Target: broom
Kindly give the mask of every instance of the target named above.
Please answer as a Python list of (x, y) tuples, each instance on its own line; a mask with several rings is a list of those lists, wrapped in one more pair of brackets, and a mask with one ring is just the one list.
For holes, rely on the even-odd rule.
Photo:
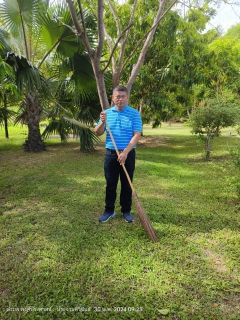
[[(154, 243), (158, 241), (158, 238), (155, 231), (152, 226), (150, 221), (141, 204), (137, 195), (136, 191), (135, 191), (131, 180), (124, 164), (122, 164), (122, 167), (125, 173), (132, 191), (133, 196), (138, 213), (139, 218), (142, 225)], [(115, 142), (114, 138), (110, 129), (106, 121), (105, 123), (108, 130), (115, 149), (118, 156), (119, 156), (119, 152)], [(75, 120), (66, 116), (64, 118), (71, 122), (75, 123), (75, 124), (79, 125), (79, 121)]]
[[(152, 226), (150, 221), (141, 204), (137, 195), (136, 191), (135, 191), (131, 180), (124, 164), (122, 164), (122, 167), (125, 173), (129, 183), (132, 190), (132, 192), (135, 203), (138, 213), (139, 218), (142, 225), (145, 230), (148, 234), (151, 239), (154, 243), (158, 241), (158, 238), (154, 229)], [(115, 149), (118, 156), (119, 156), (119, 152), (115, 142), (114, 138), (110, 129), (107, 123), (107, 121), (105, 121), (106, 126), (108, 130)]]

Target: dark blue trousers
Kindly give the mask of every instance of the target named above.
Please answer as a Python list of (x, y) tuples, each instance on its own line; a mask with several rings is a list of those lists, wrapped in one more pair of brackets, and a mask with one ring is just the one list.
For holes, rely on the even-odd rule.
[[(131, 212), (132, 198), (132, 191), (125, 173), (122, 167), (117, 160), (118, 157), (116, 153), (106, 150), (104, 165), (104, 170), (106, 182), (106, 187), (105, 208), (105, 212), (110, 213), (114, 212), (115, 205), (117, 194), (117, 187), (120, 176), (121, 187), (120, 198), (121, 213)], [(125, 166), (131, 180), (132, 182), (135, 168), (135, 148), (128, 153), (128, 156), (125, 162)]]

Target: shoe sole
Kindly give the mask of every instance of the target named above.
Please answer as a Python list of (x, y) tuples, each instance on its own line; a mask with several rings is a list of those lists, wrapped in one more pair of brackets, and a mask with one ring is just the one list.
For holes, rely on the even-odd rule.
[[(129, 221), (124, 218), (124, 220), (128, 223), (132, 223), (134, 221), (134, 217), (131, 221)], [(124, 216), (123, 215), (123, 217), (124, 217)]]
[(99, 221), (100, 223), (104, 223), (108, 221), (109, 219), (114, 217), (116, 213), (115, 212), (110, 216), (109, 217), (107, 220), (103, 221)]

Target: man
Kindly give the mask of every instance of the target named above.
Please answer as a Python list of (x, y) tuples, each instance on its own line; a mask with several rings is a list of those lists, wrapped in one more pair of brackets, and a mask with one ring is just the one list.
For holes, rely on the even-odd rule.
[[(106, 183), (105, 212), (99, 217), (99, 222), (105, 222), (116, 215), (114, 210), (117, 193), (117, 186), (120, 175), (121, 186), (120, 201), (121, 211), (126, 222), (132, 222), (134, 219), (131, 213), (132, 197), (132, 191), (122, 166), (124, 164), (132, 182), (135, 165), (135, 151), (136, 145), (141, 136), (142, 128), (142, 122), (141, 117), (138, 111), (128, 106), (128, 91), (126, 87), (122, 86), (117, 86), (113, 91), (112, 99), (114, 106), (104, 112), (100, 112), (100, 119), (94, 130), (96, 135), (100, 136), (106, 131), (106, 148), (104, 168)], [(109, 133), (107, 128), (109, 127), (120, 154), (118, 157)]]

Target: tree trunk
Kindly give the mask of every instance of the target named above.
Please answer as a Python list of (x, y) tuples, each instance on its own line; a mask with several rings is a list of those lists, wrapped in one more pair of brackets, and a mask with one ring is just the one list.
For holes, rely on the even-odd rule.
[(110, 104), (107, 96), (105, 83), (104, 74), (102, 70), (100, 69), (100, 65), (95, 55), (90, 57), (93, 69), (95, 76), (97, 86), (98, 94), (102, 108), (104, 110), (109, 108), (110, 106)]
[(7, 96), (5, 90), (4, 93), (4, 122), (5, 134), (5, 138), (9, 139), (7, 138), (9, 138), (8, 126), (7, 111)]
[(143, 108), (145, 100), (145, 95), (142, 95), (142, 98), (141, 98), (138, 110), (140, 114), (141, 116), (142, 114)]
[(39, 152), (44, 151), (46, 150), (46, 146), (42, 139), (39, 126), (42, 109), (40, 105), (39, 104), (38, 95), (36, 94), (32, 94), (28, 93), (25, 98), (25, 107), (27, 115), (28, 133), (28, 137), (24, 144), (24, 147), (25, 151), (32, 152)]
[(206, 142), (206, 160), (208, 160), (209, 162), (210, 158), (211, 146), (211, 141), (213, 138), (212, 134), (211, 133), (207, 133)]

